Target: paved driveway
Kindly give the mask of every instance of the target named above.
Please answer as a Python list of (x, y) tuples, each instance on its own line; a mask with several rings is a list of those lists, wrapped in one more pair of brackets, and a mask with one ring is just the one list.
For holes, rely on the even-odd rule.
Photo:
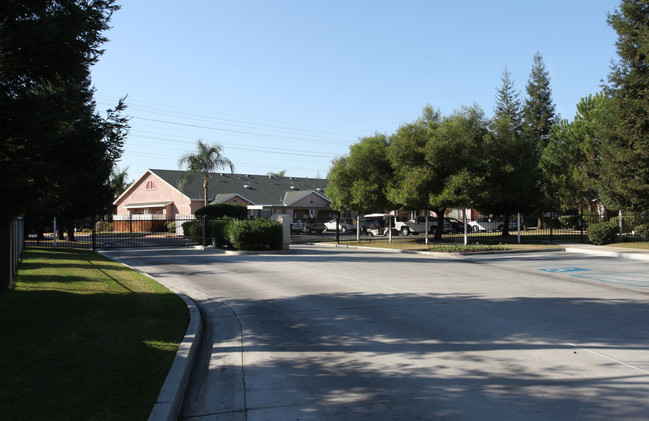
[[(294, 255), (229, 256), (187, 249), (149, 250), (117, 250), (106, 253), (178, 287), (196, 300), (208, 325), (182, 412), (187, 420), (394, 419), (515, 420), (598, 419), (647, 419), (649, 412), (649, 297), (641, 286), (610, 284), (543, 269), (596, 267), (603, 259), (560, 253), (518, 256), (514, 258), (442, 259), (413, 255), (304, 246)], [(613, 259), (606, 273), (626, 270)], [(647, 263), (635, 263), (636, 267), (646, 271)]]

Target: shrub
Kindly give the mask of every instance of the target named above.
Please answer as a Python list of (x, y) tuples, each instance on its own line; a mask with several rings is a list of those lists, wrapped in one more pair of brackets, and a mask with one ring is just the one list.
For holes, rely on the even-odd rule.
[(208, 237), (215, 240), (215, 246), (219, 247), (226, 246), (232, 246), (227, 235), (226, 231), (229, 224), (233, 223), (234, 219), (221, 219), (219, 220), (212, 220), (208, 221)]
[(218, 204), (209, 205), (196, 210), (195, 215), (198, 217), (205, 216), (209, 219), (232, 218), (242, 220), (247, 218), (248, 211), (246, 206), (229, 203), (220, 203)]
[(634, 230), (635, 235), (636, 235), (643, 238), (649, 238), (649, 224), (640, 224), (635, 227)]
[(262, 219), (252, 219), (242, 221), (234, 220), (225, 227), (225, 232), (230, 242), (236, 249), (243, 250), (266, 250), (264, 249), (278, 250), (282, 248), (283, 237), (282, 226), (280, 223)]
[(98, 232), (112, 232), (113, 230), (113, 224), (112, 222), (102, 221), (98, 221), (96, 225), (95, 230)]
[(176, 231), (176, 222), (174, 221), (175, 222), (170, 222), (166, 224), (167, 231), (171, 233), (175, 233)]
[[(622, 232), (626, 233), (630, 233), (633, 229), (633, 221), (632, 217), (624, 216), (623, 214), (622, 223)], [(615, 225), (619, 227), (619, 216), (615, 216), (615, 217), (610, 218), (610, 223)]]
[(616, 235), (619, 231), (619, 227), (613, 223), (607, 222), (603, 222), (599, 223), (596, 223), (589, 226), (587, 231), (587, 235), (591, 243), (597, 245), (611, 243), (615, 242)]
[(184, 236), (189, 237), (202, 237), (202, 220), (193, 220), (182, 223), (183, 232)]
[(580, 215), (564, 215), (558, 217), (559, 224), (561, 228), (568, 229), (573, 229), (578, 230), (581, 228)]

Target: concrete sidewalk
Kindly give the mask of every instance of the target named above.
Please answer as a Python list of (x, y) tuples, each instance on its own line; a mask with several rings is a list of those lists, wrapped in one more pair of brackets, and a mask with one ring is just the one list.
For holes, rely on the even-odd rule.
[(644, 260), (649, 261), (649, 249), (638, 249), (623, 247), (612, 245), (597, 246), (590, 244), (562, 244), (561, 247), (564, 247), (566, 252), (577, 253), (599, 256), (610, 257), (615, 257), (638, 260)]

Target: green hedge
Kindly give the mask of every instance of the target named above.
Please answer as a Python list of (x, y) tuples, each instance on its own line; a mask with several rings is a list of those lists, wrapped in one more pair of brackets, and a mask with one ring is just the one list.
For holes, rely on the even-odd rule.
[(280, 223), (262, 219), (241, 220), (234, 220), (225, 227), (225, 232), (230, 242), (234, 248), (241, 250), (280, 250), (282, 247), (283, 239), (282, 226)]
[[(232, 222), (232, 219), (221, 219), (217, 220), (207, 220), (207, 233), (206, 237), (209, 243), (211, 243), (213, 238), (215, 240), (218, 247), (231, 245), (225, 232), (226, 226)], [(202, 238), (203, 219), (196, 219), (196, 220), (188, 221), (182, 224), (184, 235), (188, 237)]]
[(220, 203), (218, 204), (209, 205), (196, 210), (195, 215), (198, 217), (205, 216), (209, 219), (232, 218), (242, 220), (246, 219), (248, 211), (246, 206), (228, 203)]
[(599, 223), (596, 223), (589, 226), (587, 231), (587, 235), (591, 243), (597, 245), (612, 243), (616, 241), (616, 235), (619, 231), (619, 227), (613, 223), (609, 222), (603, 222)]

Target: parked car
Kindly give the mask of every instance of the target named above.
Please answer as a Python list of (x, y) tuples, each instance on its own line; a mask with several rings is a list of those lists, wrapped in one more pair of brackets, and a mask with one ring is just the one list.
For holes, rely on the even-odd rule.
[[(483, 217), (473, 221), (468, 222), (473, 232), (503, 231), (504, 226), (505, 222), (501, 219), (489, 217)], [(509, 220), (509, 229), (512, 230), (517, 229), (518, 226), (516, 221)]]
[(372, 236), (388, 236), (391, 226), (392, 230), (392, 235), (397, 235), (398, 233), (395, 227), (395, 219), (393, 215), (387, 214), (375, 213), (377, 214), (369, 214), (365, 216), (363, 223), (367, 223), (367, 232)]
[[(463, 233), (464, 231), (464, 223), (461, 221), (455, 218), (445, 218), (445, 224), (448, 222), (451, 226), (454, 233)], [(472, 229), (469, 227), (467, 227), (467, 231), (468, 230)]]
[(322, 233), (325, 229), (325, 225), (321, 222), (317, 220), (313, 219), (305, 219), (303, 220), (294, 220), (291, 224), (291, 233), (294, 234), (307, 233), (305, 234)]
[[(396, 220), (395, 227), (402, 235), (426, 233), (426, 220), (425, 216), (416, 216), (418, 217), (405, 221)], [(438, 222), (437, 218), (430, 216), (428, 222), (428, 232), (431, 233), (436, 230)], [(454, 230), (451, 223), (445, 219), (442, 233), (452, 233)]]
[(295, 220), (290, 224), (290, 228), (291, 234), (299, 234), (303, 231), (305, 226), (303, 222), (299, 220)]
[[(339, 232), (346, 233), (344, 232), (355, 230), (357, 229), (357, 226), (352, 219), (339, 219), (338, 226)], [(333, 219), (324, 223), (325, 231), (336, 231), (336, 219)]]
[(315, 233), (317, 234), (321, 233), (325, 231), (325, 227), (324, 223), (315, 219), (306, 219), (304, 222), (305, 225), (304, 230), (307, 234), (311, 234)]

